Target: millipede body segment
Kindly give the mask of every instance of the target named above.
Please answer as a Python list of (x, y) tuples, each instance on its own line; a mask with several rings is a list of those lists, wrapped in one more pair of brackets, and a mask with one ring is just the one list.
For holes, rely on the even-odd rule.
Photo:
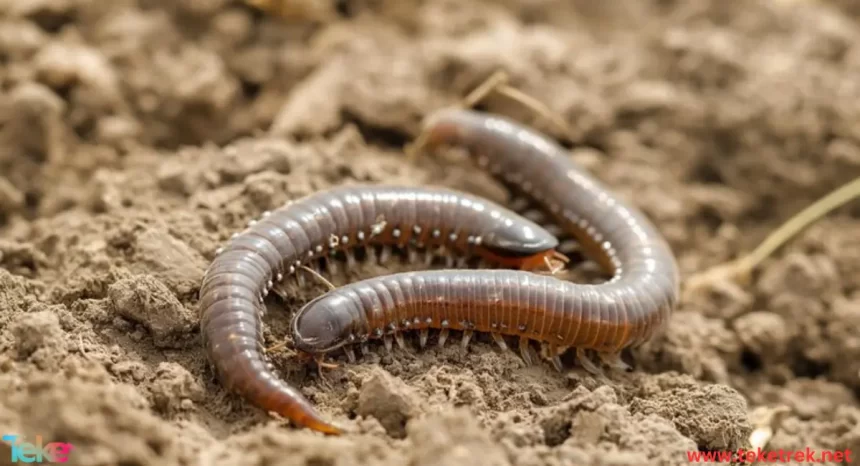
[[(363, 248), (367, 256), (384, 261), (391, 255), (392, 247), (408, 252), (410, 260), (418, 260), (417, 251), (424, 250), (426, 258), (456, 255), (478, 258), (489, 266), (536, 269), (556, 255), (557, 239), (538, 225), (496, 204), (472, 195), (447, 189), (357, 185), (341, 187), (302, 198), (251, 222), (246, 230), (234, 236), (219, 252), (203, 278), (199, 294), (202, 337), (211, 365), (225, 387), (241, 395), (258, 407), (285, 416), (298, 425), (329, 434), (338, 434), (342, 429), (323, 420), (301, 393), (280, 378), (266, 358), (263, 342), (264, 299), (277, 283), (289, 277), (301, 278), (302, 267), (322, 261), (332, 267), (336, 259), (343, 258), (348, 266), (356, 261), (354, 250)], [(318, 322), (321, 328), (331, 329), (329, 322)]]
[(453, 145), (466, 148), (478, 165), (488, 170), (494, 177), (544, 207), (561, 227), (576, 237), (588, 254), (613, 276), (602, 284), (579, 284), (522, 270), (442, 270), (402, 273), (363, 280), (332, 291), (308, 303), (296, 314), (291, 327), (294, 345), (304, 352), (319, 354), (373, 338), (395, 339), (401, 344), (403, 331), (418, 330), (425, 345), (428, 329), (440, 329), (439, 342), (444, 343), (450, 330), (463, 331), (462, 345), (467, 345), (475, 331), (490, 333), (504, 349), (504, 335), (518, 336), (522, 357), (530, 363), (529, 341), (541, 342), (543, 355), (561, 370), (560, 354), (573, 347), (585, 369), (598, 374), (601, 369), (588, 359), (586, 350), (594, 350), (603, 362), (615, 368), (627, 367), (619, 357), (622, 350), (645, 342), (663, 328), (675, 306), (679, 291), (679, 275), (674, 255), (664, 238), (642, 213), (617, 196), (572, 161), (567, 152), (551, 140), (506, 118), (459, 109), (439, 111), (427, 120), (425, 136), (428, 146)]

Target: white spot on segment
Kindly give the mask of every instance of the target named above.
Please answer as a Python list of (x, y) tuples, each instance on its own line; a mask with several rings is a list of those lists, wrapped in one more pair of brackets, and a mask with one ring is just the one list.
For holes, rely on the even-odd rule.
[(371, 233), (371, 237), (381, 234), (385, 229), (387, 222), (381, 217), (377, 219), (377, 223), (372, 226)]
[(652, 258), (650, 258), (645, 260), (645, 265), (646, 269), (649, 273), (653, 273), (657, 270), (658, 266), (658, 261)]

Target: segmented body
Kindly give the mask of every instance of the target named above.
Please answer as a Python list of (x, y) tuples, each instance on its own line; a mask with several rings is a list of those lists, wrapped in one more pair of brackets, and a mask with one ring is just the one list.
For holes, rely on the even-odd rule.
[(338, 289), (313, 300), (300, 310), (291, 325), (295, 347), (310, 353), (324, 353), (354, 342), (377, 338), (398, 338), (402, 331), (419, 330), (425, 343), (427, 328), (441, 329), (440, 340), (445, 341), (449, 330), (464, 331), (463, 344), (467, 344), (474, 331), (489, 332), (505, 348), (504, 335), (519, 336), (522, 356), (529, 361), (529, 340), (542, 342), (544, 355), (560, 368), (559, 353), (574, 347), (582, 364), (593, 373), (601, 370), (586, 358), (585, 350), (595, 350), (604, 362), (621, 368), (620, 350), (649, 340), (667, 321), (677, 300), (679, 277), (674, 255), (663, 237), (643, 214), (611, 192), (571, 160), (565, 150), (549, 139), (507, 119), (465, 110), (446, 110), (431, 117), (425, 129), (429, 147), (442, 144), (466, 147), (478, 164), (504, 183), (542, 205), (565, 230), (576, 236), (588, 253), (613, 275), (608, 282), (597, 284), (577, 284), (549, 276), (514, 270), (440, 270), (397, 274), (360, 281)]
[(446, 189), (384, 186), (349, 186), (314, 194), (289, 204), (251, 223), (247, 230), (237, 235), (222, 249), (205, 274), (200, 291), (201, 333), (211, 364), (224, 385), (240, 394), (260, 408), (280, 414), (300, 425), (331, 434), (339, 433), (340, 429), (324, 421), (301, 394), (275, 374), (265, 356), (262, 334), (263, 300), (276, 283), (299, 272), (302, 266), (346, 251), (346, 261), (353, 262), (352, 248), (395, 245), (413, 252), (417, 247), (439, 253), (477, 256), (492, 264), (528, 268), (542, 266), (545, 257), (550, 257), (558, 243), (556, 238), (539, 226), (498, 205), (474, 196)]

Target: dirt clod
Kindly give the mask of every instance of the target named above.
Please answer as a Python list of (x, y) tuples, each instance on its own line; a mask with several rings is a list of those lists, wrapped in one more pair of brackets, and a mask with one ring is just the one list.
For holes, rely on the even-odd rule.
[(377, 419), (391, 436), (398, 438), (406, 437), (406, 426), (409, 421), (420, 413), (420, 401), (410, 388), (399, 379), (393, 377), (383, 370), (378, 369), (373, 371), (362, 384), (358, 399), (357, 414), (364, 416), (371, 416)]
[(114, 313), (120, 316), (141, 324), (152, 333), (154, 344), (159, 347), (167, 347), (175, 344), (175, 339), (187, 334), (193, 326), (197, 324), (194, 313), (187, 310), (164, 284), (152, 276), (146, 275), (141, 275), (117, 281), (108, 288), (108, 296)]
[(66, 340), (57, 315), (49, 311), (43, 311), (30, 314), (23, 314), (12, 324), (11, 331), (15, 340), (15, 345), (19, 359), (26, 359), (43, 369), (57, 366), (59, 361), (65, 354), (67, 350)]

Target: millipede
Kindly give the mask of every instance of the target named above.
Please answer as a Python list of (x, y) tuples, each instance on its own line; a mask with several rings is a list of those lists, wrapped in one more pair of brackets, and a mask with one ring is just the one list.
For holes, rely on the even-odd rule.
[[(412, 262), (423, 259), (429, 263), (435, 257), (477, 258), (482, 267), (508, 267), (526, 270), (553, 269), (565, 258), (557, 251), (558, 239), (535, 223), (501, 206), (476, 196), (444, 188), (354, 185), (338, 187), (301, 198), (250, 222), (246, 230), (236, 234), (219, 251), (204, 276), (199, 293), (201, 332), (210, 363), (223, 385), (263, 409), (285, 416), (298, 425), (329, 434), (341, 434), (341, 429), (323, 420), (307, 399), (275, 373), (263, 346), (264, 299), (277, 284), (292, 277), (301, 282), (305, 266), (315, 270), (322, 263), (331, 270), (339, 256), (351, 267), (357, 260), (354, 252), (364, 250), (364, 257), (384, 263), (392, 257), (392, 249), (399, 249)], [(317, 322), (321, 329), (331, 329), (331, 322)], [(303, 343), (313, 343), (313, 338), (305, 337)]]
[(425, 345), (430, 328), (439, 330), (439, 344), (444, 344), (451, 330), (462, 332), (461, 344), (466, 347), (475, 332), (488, 332), (502, 348), (507, 348), (504, 336), (519, 337), (519, 350), (525, 362), (531, 365), (530, 341), (540, 342), (542, 355), (558, 370), (563, 369), (559, 355), (574, 347), (577, 359), (590, 373), (601, 374), (603, 370), (589, 358), (588, 352), (595, 352), (602, 363), (614, 369), (630, 370), (621, 358), (621, 350), (642, 344), (663, 329), (679, 297), (679, 273), (672, 249), (645, 215), (613, 193), (572, 161), (566, 151), (554, 141), (507, 118), (464, 109), (445, 109), (428, 117), (422, 136), (425, 150), (443, 146), (463, 147), (477, 164), (517, 193), (541, 205), (565, 231), (576, 237), (588, 255), (612, 275), (610, 279), (600, 284), (578, 284), (525, 270), (436, 270), (400, 273), (358, 281), (315, 298), (297, 312), (290, 327), (295, 348), (309, 354), (323, 354), (373, 339), (394, 339), (403, 347), (402, 332), (419, 331), (421, 345)]

